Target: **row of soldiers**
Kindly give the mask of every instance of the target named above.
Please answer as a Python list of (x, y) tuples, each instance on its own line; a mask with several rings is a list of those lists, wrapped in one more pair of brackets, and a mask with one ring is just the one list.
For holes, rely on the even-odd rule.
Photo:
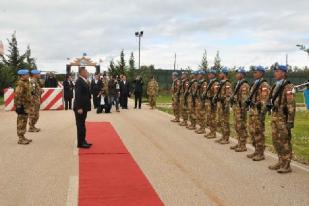
[(25, 137), (26, 130), (27, 126), (27, 122), (29, 121), (29, 127), (28, 132), (38, 132), (41, 130), (35, 126), (38, 121), (39, 117), (40, 103), (41, 96), (43, 92), (39, 81), (40, 77), (40, 71), (36, 70), (31, 70), (31, 78), (29, 75), (29, 71), (25, 69), (18, 70), (19, 79), (16, 86), (15, 93), (14, 103), (16, 107), (17, 119), (17, 128), (18, 144), (26, 145), (32, 142), (32, 140)]
[[(214, 68), (207, 71), (207, 79), (205, 70), (193, 71), (190, 75), (184, 71), (179, 79), (177, 73), (173, 73), (173, 82), (171, 90), (173, 102), (173, 110), (175, 118), (171, 122), (176, 122), (190, 130), (194, 130), (198, 134), (204, 134), (205, 138), (210, 139), (216, 138), (216, 131), (221, 133), (221, 138), (214, 141), (221, 144), (229, 144), (230, 132), (230, 118), (231, 108), (234, 115), (235, 128), (238, 141), (236, 145), (229, 147), (236, 152), (243, 152), (247, 151), (246, 143), (250, 134), (255, 151), (251, 154), (246, 156), (254, 161), (260, 161), (265, 159), (264, 153), (265, 149), (265, 117), (267, 113), (271, 114), (272, 136), (273, 144), (280, 160), (274, 165), (269, 166), (269, 169), (275, 170), (279, 173), (287, 173), (291, 172), (290, 164), (292, 157), (291, 134), (291, 130), (294, 126), (295, 108), (295, 100), (293, 86), (287, 79), (287, 67), (283, 65), (278, 65), (274, 70), (275, 84), (271, 87), (263, 77), (265, 73), (265, 68), (258, 66), (255, 67), (253, 72), (254, 82), (250, 85), (246, 78), (246, 72), (243, 68), (239, 68), (236, 72), (236, 78), (237, 82), (234, 88), (228, 78), (229, 69), (222, 67), (219, 71)], [(210, 131), (206, 134), (206, 127)]]

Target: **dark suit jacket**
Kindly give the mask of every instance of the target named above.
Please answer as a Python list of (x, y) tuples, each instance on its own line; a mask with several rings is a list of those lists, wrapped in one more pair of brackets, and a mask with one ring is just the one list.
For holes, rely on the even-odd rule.
[(64, 94), (64, 98), (67, 99), (71, 99), (73, 98), (73, 94), (74, 86), (72, 81), (66, 80), (63, 83)]
[(120, 95), (123, 96), (129, 96), (130, 90), (131, 90), (129, 82), (127, 80), (125, 84), (124, 83), (122, 80), (120, 83)]
[(134, 95), (138, 96), (142, 95), (143, 91), (143, 82), (140, 78), (140, 80), (134, 80), (134, 85), (135, 83), (134, 90)]
[(75, 110), (82, 109), (84, 110), (84, 112), (92, 110), (91, 109), (91, 95), (89, 86), (82, 78), (78, 78), (75, 85), (75, 96), (73, 109)]
[(101, 80), (98, 80), (96, 84), (94, 78), (91, 82), (91, 92), (94, 97), (97, 97), (100, 92), (101, 92), (103, 84)]

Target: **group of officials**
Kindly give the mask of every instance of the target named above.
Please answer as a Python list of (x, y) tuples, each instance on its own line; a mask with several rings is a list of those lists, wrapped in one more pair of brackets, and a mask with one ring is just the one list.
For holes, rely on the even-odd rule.
[[(91, 110), (91, 99), (93, 99), (93, 105), (96, 110), (97, 108), (97, 113), (102, 113), (103, 109), (108, 114), (111, 110), (112, 106), (115, 105), (117, 113), (119, 110), (119, 103), (122, 109), (128, 109), (128, 98), (131, 96), (132, 90), (131, 84), (127, 80), (126, 76), (122, 75), (118, 77), (114, 76), (108, 78), (106, 74), (100, 77), (97, 73), (91, 82), (88, 80), (89, 74), (85, 67), (79, 67), (79, 77), (74, 84), (71, 76), (67, 75), (65, 80), (63, 83), (65, 110), (73, 109), (75, 115), (77, 130), (78, 148), (90, 148), (92, 144), (86, 141), (86, 132), (85, 121), (87, 117), (87, 112)], [(35, 126), (39, 118), (40, 103), (43, 90), (40, 85), (40, 70), (32, 70), (29, 74), (29, 70), (25, 69), (22, 69), (18, 71), (19, 78), (16, 86), (14, 103), (16, 107), (17, 119), (17, 126), (18, 144), (26, 145), (32, 142), (32, 140), (25, 137), (25, 135), (28, 121), (29, 123), (29, 132), (38, 132), (41, 130)], [(143, 90), (143, 79), (138, 75), (133, 82), (135, 101), (135, 109), (140, 108), (141, 110)], [(156, 97), (158, 93), (158, 84), (153, 76), (147, 86), (147, 93), (151, 108), (155, 108)], [(73, 95), (74, 97), (74, 102), (72, 106)]]
[[(190, 75), (184, 71), (179, 79), (177, 72), (172, 74), (173, 82), (171, 90), (173, 101), (173, 110), (175, 118), (171, 122), (176, 122), (190, 130), (194, 130), (198, 134), (203, 134), (208, 139), (216, 138), (216, 131), (220, 132), (222, 136), (214, 142), (221, 144), (229, 144), (230, 130), (230, 119), (231, 107), (234, 114), (235, 129), (237, 134), (238, 143), (230, 148), (236, 152), (242, 152), (247, 151), (246, 145), (249, 134), (255, 149), (252, 154), (246, 156), (254, 161), (260, 161), (265, 159), (264, 153), (265, 147), (265, 117), (267, 113), (271, 115), (272, 140), (279, 159), (276, 164), (269, 166), (269, 169), (275, 170), (279, 173), (288, 173), (292, 171), (290, 165), (292, 157), (291, 130), (294, 126), (295, 108), (296, 107), (293, 86), (287, 79), (288, 68), (283, 65), (277, 65), (274, 69), (275, 84), (271, 87), (263, 77), (265, 73), (265, 68), (258, 66), (255, 67), (253, 72), (254, 82), (250, 85), (246, 78), (246, 72), (243, 68), (239, 68), (236, 72), (236, 78), (237, 82), (234, 88), (228, 78), (229, 70), (225, 67), (218, 70), (213, 68), (206, 72), (202, 70), (194, 71)], [(206, 135), (206, 126), (210, 130)]]

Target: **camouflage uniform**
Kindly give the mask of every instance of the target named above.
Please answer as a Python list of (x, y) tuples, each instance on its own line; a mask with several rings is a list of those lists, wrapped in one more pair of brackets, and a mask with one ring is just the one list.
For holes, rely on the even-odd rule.
[(15, 91), (14, 103), (16, 107), (23, 107), (24, 109), (24, 114), (18, 114), (17, 119), (17, 135), (19, 139), (18, 143), (21, 144), (27, 144), (32, 141), (26, 138), (25, 139), (26, 127), (27, 127), (28, 115), (30, 111), (31, 103), (31, 90), (29, 82), (29, 80), (21, 79), (17, 82), (17, 85)]
[(30, 80), (31, 90), (31, 106), (29, 112), (29, 132), (38, 132), (41, 130), (37, 128), (35, 126), (39, 118), (40, 103), (41, 99), (41, 94), (43, 93), (39, 83), (37, 79), (33, 78)]
[(245, 79), (241, 79), (243, 80), (238, 81), (233, 95), (232, 98), (232, 103), (234, 114), (235, 125), (235, 129), (237, 136), (238, 141), (237, 145), (236, 145), (230, 148), (235, 150), (237, 152), (242, 152), (247, 150), (246, 148), (246, 144), (248, 136), (247, 127), (247, 111), (245, 107), (245, 101), (247, 100), (249, 93), (250, 87), (248, 83)]
[(249, 112), (249, 116), (248, 125), (249, 131), (252, 141), (252, 143), (255, 148), (255, 150), (253, 154), (251, 154), (247, 155), (248, 158), (252, 158), (253, 160), (258, 161), (265, 159), (264, 155), (265, 145), (265, 121), (266, 105), (267, 101), (270, 91), (270, 87), (268, 83), (261, 78), (262, 79), (257, 80), (252, 86), (250, 90), (249, 96), (252, 96), (252, 102), (250, 106)]
[(179, 124), (182, 126), (187, 126), (188, 116), (187, 109), (188, 111), (188, 104), (187, 100), (189, 85), (189, 81), (188, 79), (184, 79), (183, 81), (182, 79), (180, 90), (180, 110), (183, 121)]
[(217, 105), (212, 102), (212, 100), (215, 94), (215, 87), (216, 89), (219, 85), (219, 84), (215, 77), (214, 79), (209, 80), (205, 94), (202, 95), (205, 96), (206, 101), (205, 104), (207, 119), (207, 124), (209, 128), (210, 132), (210, 133), (205, 135), (205, 137), (209, 139), (216, 138), (216, 130), (217, 126), (216, 117), (216, 107)]
[(148, 99), (151, 109), (153, 109), (156, 105), (156, 97), (158, 94), (158, 92), (159, 88), (158, 83), (155, 79), (151, 79), (148, 83), (147, 87), (147, 91)]
[(197, 131), (196, 129), (196, 133), (200, 134), (204, 134), (205, 133), (206, 121), (206, 114), (205, 101), (203, 97), (203, 93), (206, 92), (207, 86), (207, 81), (203, 79), (201, 80), (199, 80), (198, 85), (196, 103), (196, 107), (197, 123), (200, 127)]
[(222, 137), (218, 140), (215, 141), (219, 143), (222, 144), (227, 144), (229, 143), (230, 129), (229, 121), (230, 113), (230, 98), (232, 94), (232, 87), (231, 83), (227, 80), (221, 80), (218, 88), (217, 86), (215, 91), (216, 91), (217, 105), (217, 125), (221, 131)]
[(274, 147), (278, 155), (279, 161), (277, 164), (269, 167), (271, 169), (278, 170), (279, 173), (284, 173), (291, 172), (290, 163), (292, 159), (291, 130), (294, 124), (295, 110), (295, 99), (293, 89), (293, 85), (287, 81), (283, 80), (284, 81), (276, 86), (276, 83), (273, 87), (272, 92), (270, 99), (272, 102), (273, 107), (272, 110), (272, 118), (271, 122), (272, 130), (272, 138)]
[(179, 103), (179, 92), (180, 84), (180, 80), (176, 79), (177, 80), (174, 80), (171, 88), (172, 100), (172, 105), (173, 111), (175, 118), (175, 119), (171, 121), (175, 122), (179, 122), (180, 118)]
[(188, 99), (188, 112), (189, 120), (191, 124), (187, 128), (191, 130), (195, 130), (196, 128), (196, 115), (195, 111), (196, 105), (196, 95), (197, 91), (198, 83), (196, 79), (192, 79), (194, 80), (191, 80), (190, 85)]

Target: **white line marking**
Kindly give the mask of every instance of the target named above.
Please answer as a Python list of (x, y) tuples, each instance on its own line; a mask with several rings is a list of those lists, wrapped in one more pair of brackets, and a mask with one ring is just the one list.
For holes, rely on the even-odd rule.
[(77, 206), (78, 204), (78, 185), (79, 185), (78, 181), (78, 177), (76, 176), (70, 176), (68, 189), (67, 198), (66, 206)]

